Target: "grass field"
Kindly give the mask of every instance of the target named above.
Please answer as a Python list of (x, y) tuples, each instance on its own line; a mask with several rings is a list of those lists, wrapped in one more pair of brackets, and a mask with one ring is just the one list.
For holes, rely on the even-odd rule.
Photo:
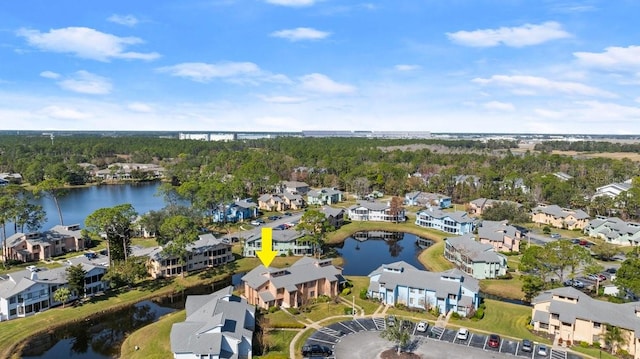
[[(133, 359), (147, 359), (145, 358), (155, 359), (168, 358), (172, 356), (169, 338), (172, 325), (175, 323), (184, 321), (186, 317), (186, 312), (182, 310), (165, 316), (155, 323), (148, 325), (136, 331), (126, 338), (121, 347), (121, 357)], [(137, 351), (136, 346), (139, 348)]]

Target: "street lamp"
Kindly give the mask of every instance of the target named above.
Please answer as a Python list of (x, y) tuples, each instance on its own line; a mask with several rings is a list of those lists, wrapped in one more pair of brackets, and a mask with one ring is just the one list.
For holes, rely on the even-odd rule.
[(355, 318), (355, 295), (352, 295), (352, 314)]

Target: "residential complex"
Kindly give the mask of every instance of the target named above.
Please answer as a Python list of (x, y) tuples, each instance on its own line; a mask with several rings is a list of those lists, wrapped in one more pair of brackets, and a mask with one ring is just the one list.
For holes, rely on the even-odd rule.
[(508, 224), (508, 221), (491, 221), (483, 220), (477, 228), (478, 236), (478, 240), (480, 243), (492, 245), (495, 251), (500, 252), (520, 252), (520, 243), (523, 236), (521, 231), (514, 227)]
[(634, 222), (627, 222), (615, 217), (598, 217), (590, 221), (584, 229), (584, 234), (594, 238), (600, 238), (608, 243), (625, 246), (637, 246), (640, 242), (640, 223)]
[(464, 211), (446, 212), (442, 210), (430, 207), (426, 210), (421, 211), (416, 214), (416, 219), (415, 224), (422, 227), (431, 228), (439, 230), (448, 233), (461, 235), (472, 232), (474, 231), (476, 220), (472, 218)]
[(477, 309), (480, 301), (479, 294), (479, 284), (476, 280), (456, 269), (438, 273), (420, 270), (403, 261), (387, 264), (383, 264), (368, 275), (370, 282), (367, 293), (370, 298), (376, 299), (387, 305), (394, 305), (401, 304), (411, 308), (429, 310), (435, 308), (441, 313), (455, 312), (465, 317)]
[(149, 273), (153, 278), (168, 277), (179, 275), (184, 271), (196, 271), (221, 265), (234, 261), (235, 259), (232, 252), (232, 244), (222, 243), (222, 239), (216, 238), (211, 234), (199, 235), (198, 240), (187, 246), (187, 252), (188, 252), (186, 264), (182, 265), (177, 257), (168, 255), (164, 252), (162, 247), (155, 247), (148, 250), (148, 267)]
[(502, 254), (495, 252), (493, 245), (480, 243), (475, 240), (472, 234), (466, 234), (462, 236), (445, 238), (445, 242), (444, 257), (455, 265), (462, 271), (477, 279), (494, 279), (507, 274), (507, 258)]
[[(310, 255), (314, 255), (314, 244), (301, 232), (297, 231), (294, 229), (286, 229), (282, 230), (272, 230), (272, 250), (273, 250), (279, 253), (276, 255), (293, 255), (297, 256)], [(243, 254), (244, 257), (256, 257), (256, 251), (262, 250), (262, 231), (255, 231), (244, 239)]]
[(343, 192), (338, 190), (334, 188), (323, 188), (319, 189), (310, 190), (307, 194), (307, 203), (310, 205), (331, 205), (343, 201)]
[(63, 303), (54, 300), (54, 293), (60, 288), (68, 285), (66, 268), (70, 265), (81, 264), (85, 273), (85, 284), (83, 293), (71, 293), (69, 300), (74, 300), (80, 297), (89, 296), (102, 292), (108, 288), (106, 283), (101, 280), (107, 270), (106, 266), (96, 263), (92, 263), (82, 255), (67, 262), (65, 266), (52, 269), (42, 269), (34, 268), (10, 273), (0, 276), (0, 321), (24, 317), (36, 314)]
[(7, 259), (23, 262), (27, 262), (44, 260), (70, 252), (84, 250), (86, 247), (86, 240), (82, 236), (79, 224), (65, 226), (57, 225), (47, 231), (30, 233), (17, 233), (7, 238)]
[(339, 294), (340, 286), (346, 281), (342, 276), (342, 270), (331, 263), (331, 259), (316, 259), (309, 257), (303, 257), (287, 268), (269, 268), (259, 265), (242, 277), (245, 296), (249, 304), (266, 309), (274, 306), (287, 308), (292, 307), (299, 307), (313, 299), (323, 296), (334, 297)]
[(415, 206), (419, 206), (428, 207), (432, 206), (437, 207), (442, 209), (451, 207), (452, 203), (451, 201), (451, 197), (440, 194), (416, 191), (405, 194), (404, 201), (406, 205)]
[(394, 222), (404, 222), (406, 219), (406, 213), (404, 208), (400, 207), (394, 209), (389, 202), (368, 202), (360, 202), (348, 208), (348, 218), (354, 221), (371, 221)]
[(561, 338), (565, 342), (579, 343), (584, 342), (588, 344), (598, 343), (602, 346), (606, 346), (605, 337), (607, 330), (607, 326), (612, 326), (620, 329), (623, 340), (616, 344), (618, 349), (625, 350), (636, 359), (640, 359), (640, 307), (638, 302), (623, 303), (619, 304), (597, 300), (572, 287), (562, 287), (543, 292), (532, 300), (532, 322), (534, 330)]
[(186, 318), (184, 322), (174, 323), (171, 329), (170, 336), (171, 350), (175, 359), (229, 358), (234, 359), (251, 359), (252, 353), (253, 333), (256, 325), (255, 314), (255, 307), (248, 304), (246, 300), (232, 294), (233, 287), (229, 286), (211, 294), (205, 295), (192, 295), (188, 296), (185, 304)]
[(579, 209), (578, 210), (574, 210), (566, 208), (562, 208), (557, 205), (550, 205), (540, 204), (532, 210), (532, 221), (538, 224), (551, 226), (557, 228), (572, 230), (575, 229), (583, 229), (587, 226), (590, 217), (587, 213)]
[(481, 216), (485, 210), (492, 207), (497, 204), (502, 204), (504, 203), (511, 204), (517, 207), (521, 207), (522, 205), (516, 202), (503, 200), (499, 200), (484, 198), (479, 198), (474, 200), (470, 201), (467, 207), (469, 213), (477, 216)]

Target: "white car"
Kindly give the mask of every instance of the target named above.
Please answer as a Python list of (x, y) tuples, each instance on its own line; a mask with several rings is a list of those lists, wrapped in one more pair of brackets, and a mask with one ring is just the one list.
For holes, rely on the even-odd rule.
[(427, 328), (428, 328), (428, 324), (425, 322), (419, 322), (417, 325), (416, 330), (419, 332), (426, 332)]
[(541, 356), (547, 356), (547, 347), (544, 345), (539, 345), (538, 350), (538, 355)]
[(467, 328), (462, 327), (462, 328), (459, 329), (457, 333), (456, 338), (463, 341), (468, 339), (468, 335), (469, 333)]

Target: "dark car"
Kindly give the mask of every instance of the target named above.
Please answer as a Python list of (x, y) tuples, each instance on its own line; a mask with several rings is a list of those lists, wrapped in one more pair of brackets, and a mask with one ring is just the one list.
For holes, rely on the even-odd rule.
[(521, 347), (523, 352), (531, 352), (533, 349), (533, 344), (530, 340), (526, 339), (525, 338), (522, 342), (522, 347)]
[(500, 336), (499, 336), (496, 334), (490, 334), (487, 343), (488, 346), (494, 348), (498, 348), (500, 345)]
[(332, 350), (327, 347), (314, 344), (312, 345), (304, 346), (302, 350), (303, 357), (331, 356), (330, 355), (332, 354)]
[(604, 271), (611, 274), (616, 274), (617, 270), (616, 268), (612, 267), (608, 268)]
[(291, 216), (293, 215), (289, 212), (285, 212), (284, 215), (285, 216)]

